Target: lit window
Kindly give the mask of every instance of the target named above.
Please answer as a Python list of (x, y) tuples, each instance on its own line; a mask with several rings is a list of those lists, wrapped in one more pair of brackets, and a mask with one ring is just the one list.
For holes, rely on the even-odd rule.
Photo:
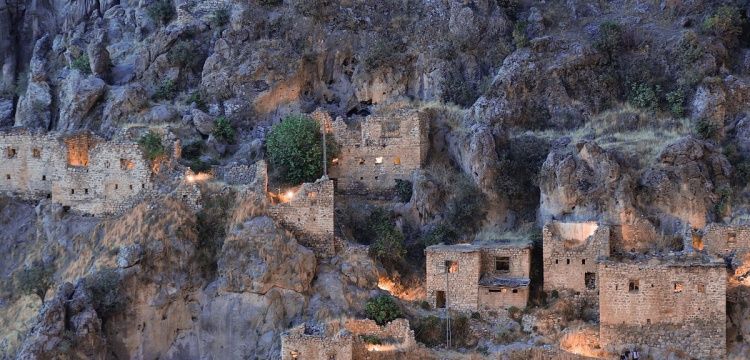
[(681, 282), (674, 282), (673, 285), (673, 289), (674, 293), (680, 293), (682, 292), (684, 288), (684, 284)]
[(339, 159), (337, 158), (333, 158), (332, 161), (332, 166), (335, 166), (339, 164)]
[(383, 160), (383, 157), (376, 157), (375, 159), (375, 163), (378, 164), (382, 164)]
[(400, 165), (401, 163), (400, 157), (396, 156), (398, 157), (394, 157), (393, 162), (394, 165)]
[(458, 262), (456, 261), (446, 260), (444, 264), (445, 266), (446, 271), (450, 273), (454, 273), (458, 272), (459, 267), (458, 266)]
[(729, 233), (727, 239), (727, 245), (736, 245), (736, 233)]

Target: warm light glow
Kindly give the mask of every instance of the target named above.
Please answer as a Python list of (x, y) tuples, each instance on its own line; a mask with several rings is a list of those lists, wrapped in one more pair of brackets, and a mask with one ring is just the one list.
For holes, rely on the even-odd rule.
[(387, 277), (381, 276), (378, 281), (378, 288), (388, 292), (392, 295), (402, 300), (409, 301), (413, 301), (418, 299), (425, 298), (424, 289), (419, 287), (415, 288), (408, 288), (399, 283), (398, 283)]
[(376, 157), (375, 159), (375, 163), (378, 164), (382, 164), (383, 160), (383, 157)]
[(187, 174), (185, 180), (190, 183), (199, 182), (200, 182), (208, 180), (211, 178), (211, 175), (207, 173), (199, 173), (197, 174)]
[(399, 346), (390, 344), (367, 344), (366, 347), (368, 351), (374, 352), (395, 351), (399, 349)]

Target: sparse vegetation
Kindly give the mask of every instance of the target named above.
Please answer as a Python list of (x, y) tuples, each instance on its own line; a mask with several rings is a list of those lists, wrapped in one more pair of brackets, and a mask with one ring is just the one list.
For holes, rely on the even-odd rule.
[(685, 93), (681, 89), (677, 89), (666, 94), (666, 99), (668, 106), (669, 111), (674, 117), (679, 118), (684, 116), (684, 111)]
[(171, 0), (158, 0), (148, 6), (147, 10), (148, 14), (152, 20), (158, 23), (162, 24), (166, 24), (170, 22), (173, 18), (176, 12)]
[(79, 71), (83, 74), (86, 75), (91, 74), (91, 70), (89, 57), (85, 54), (84, 54), (72, 60), (70, 67)]
[(517, 21), (514, 26), (512, 33), (512, 37), (514, 45), (518, 48), (523, 48), (528, 46), (529, 41), (527, 34), (526, 35), (527, 23), (524, 21)]
[(617, 23), (609, 21), (605, 21), (599, 25), (599, 29), (593, 44), (596, 49), (606, 54), (611, 60), (623, 46), (623, 33), (620, 25)]
[(216, 138), (222, 141), (229, 143), (233, 143), (235, 139), (235, 132), (234, 128), (231, 123), (227, 118), (223, 116), (219, 116), (215, 121), (214, 125), (214, 129), (212, 133)]
[[(323, 171), (322, 136), (319, 125), (309, 117), (302, 115), (289, 115), (279, 123), (273, 126), (268, 136), (266, 145), (270, 164), (280, 178), (281, 183), (296, 184), (314, 181), (320, 177)], [(335, 146), (331, 140), (327, 139), (328, 157), (329, 162), (335, 155)]]
[(704, 55), (705, 50), (700, 42), (696, 33), (692, 31), (686, 31), (682, 36), (678, 44), (679, 59), (683, 66), (690, 66)]
[(704, 118), (702, 118), (695, 122), (694, 128), (694, 132), (699, 138), (704, 139), (710, 139), (714, 138), (717, 134), (718, 130), (718, 126), (709, 120)]
[(374, 320), (379, 325), (383, 325), (398, 318), (402, 317), (402, 313), (400, 308), (396, 301), (392, 296), (386, 295), (381, 295), (372, 298), (367, 301), (365, 305), (365, 312), (368, 318)]
[(443, 88), (442, 99), (446, 102), (454, 104), (463, 107), (470, 107), (477, 99), (481, 95), (479, 90), (474, 82), (465, 78), (463, 72), (458, 68), (450, 70), (443, 84)]
[(222, 193), (214, 194), (207, 196), (202, 209), (198, 213), (196, 217), (196, 226), (198, 241), (195, 254), (195, 262), (208, 279), (213, 278), (218, 268), (217, 264), (218, 256), (221, 250), (226, 234), (227, 222), (234, 204), (235, 194), (232, 190)]
[(739, 36), (742, 34), (742, 29), (745, 22), (741, 15), (741, 11), (736, 7), (729, 5), (724, 5), (717, 8), (714, 14), (706, 18), (703, 23), (703, 30), (712, 34), (720, 38), (727, 46), (731, 47), (737, 44)]
[(200, 53), (196, 51), (198, 44), (190, 40), (180, 40), (173, 45), (169, 50), (167, 54), (167, 58), (170, 63), (188, 69), (197, 69), (202, 65), (204, 58)]
[(369, 249), (370, 256), (375, 258), (388, 267), (392, 267), (402, 262), (406, 252), (404, 244), (404, 235), (395, 228), (389, 215), (385, 210), (378, 208), (370, 216), (367, 227), (368, 233), (374, 235), (374, 240)]
[(406, 45), (401, 40), (384, 38), (379, 38), (370, 46), (365, 54), (364, 62), (365, 66), (368, 70), (373, 70), (382, 67), (394, 67), (401, 63), (403, 53), (406, 51)]
[(157, 88), (152, 98), (156, 101), (163, 100), (172, 100), (176, 95), (177, 88), (173, 80), (167, 79), (162, 82)]
[(161, 140), (161, 136), (157, 133), (151, 130), (146, 134), (141, 137), (138, 142), (142, 150), (145, 154), (148, 159), (152, 161), (165, 154), (165, 150)]
[(225, 27), (229, 23), (231, 14), (228, 8), (222, 8), (214, 11), (210, 19), (212, 28), (219, 29)]
[(628, 99), (629, 103), (636, 107), (647, 110), (654, 111), (658, 108), (658, 95), (660, 91), (660, 85), (653, 86), (646, 83), (636, 83), (631, 85), (631, 88)]
[(16, 273), (16, 290), (25, 295), (36, 294), (44, 304), (46, 293), (53, 284), (54, 269), (52, 265), (45, 263), (41, 260), (37, 260), (22, 269)]
[(283, 4), (283, 0), (259, 0), (259, 4), (268, 7), (272, 7), (277, 6)]
[(404, 203), (408, 203), (412, 197), (413, 187), (411, 181), (399, 179), (396, 179), (395, 182), (396, 183), (395, 188), (397, 194), (398, 194), (400, 201)]
[(453, 227), (447, 225), (443, 223), (440, 223), (421, 237), (420, 242), (424, 246), (436, 245), (441, 243), (448, 244), (454, 243), (458, 236)]
[(384, 342), (378, 336), (372, 335), (360, 335), (360, 337), (364, 343), (378, 345), (382, 344)]
[(193, 91), (190, 95), (185, 101), (187, 105), (191, 105), (191, 104), (195, 103), (197, 109), (201, 110), (205, 112), (208, 111), (208, 107), (205, 101), (205, 97), (203, 93), (200, 91)]
[(92, 301), (94, 308), (101, 319), (105, 320), (123, 309), (125, 305), (125, 299), (120, 287), (120, 275), (115, 269), (109, 268), (104, 268), (99, 270), (85, 279), (85, 283), (86, 289), (90, 292)]

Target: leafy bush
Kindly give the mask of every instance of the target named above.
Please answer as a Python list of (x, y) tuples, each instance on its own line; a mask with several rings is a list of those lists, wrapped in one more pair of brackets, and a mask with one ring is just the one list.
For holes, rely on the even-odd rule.
[(658, 92), (660, 92), (660, 88), (658, 85), (654, 86), (644, 83), (636, 83), (631, 86), (631, 90), (628, 98), (629, 103), (636, 107), (653, 111), (657, 109), (658, 105)]
[(370, 245), (369, 252), (372, 257), (377, 259), (386, 266), (391, 266), (396, 265), (402, 262), (406, 251), (404, 244), (404, 235), (395, 228), (388, 214), (383, 209), (376, 209), (371, 215), (368, 222), (368, 233), (375, 235), (375, 241)]
[(446, 244), (450, 244), (454, 243), (458, 236), (458, 235), (453, 227), (445, 224), (444, 223), (440, 223), (421, 237), (420, 242), (425, 246), (435, 245), (442, 243)]
[(704, 139), (710, 139), (714, 138), (717, 134), (718, 130), (719, 130), (717, 125), (713, 124), (710, 120), (704, 118), (697, 121), (694, 125), (694, 132), (699, 138)]
[(396, 183), (395, 188), (397, 194), (398, 194), (400, 201), (404, 203), (408, 203), (412, 196), (413, 191), (413, 187), (411, 181), (399, 179), (396, 179), (395, 182)]
[(205, 112), (208, 111), (208, 107), (205, 100), (203, 93), (200, 91), (193, 91), (188, 97), (185, 102), (187, 106), (188, 105), (195, 103), (197, 109), (199, 109)]
[(167, 79), (160, 84), (153, 95), (153, 99), (157, 101), (162, 100), (169, 100), (174, 99), (177, 89), (173, 80)]
[(745, 22), (741, 15), (740, 9), (729, 5), (725, 5), (718, 8), (713, 15), (705, 19), (703, 25), (704, 31), (708, 32), (718, 37), (728, 46), (733, 46), (737, 44), (739, 36), (742, 34), (742, 29)]
[(85, 279), (85, 283), (86, 289), (90, 292), (93, 305), (97, 313), (103, 320), (120, 311), (125, 307), (125, 300), (120, 288), (120, 275), (115, 269), (107, 268), (103, 268)]
[(234, 143), (235, 131), (231, 123), (227, 118), (223, 116), (219, 116), (215, 121), (214, 125), (214, 129), (212, 133), (215, 137), (225, 142), (230, 143)]
[(688, 66), (692, 64), (703, 56), (705, 52), (704, 48), (700, 42), (696, 33), (692, 31), (687, 31), (682, 36), (678, 44), (679, 59), (683, 66)]
[(401, 309), (392, 296), (386, 295), (381, 295), (369, 299), (365, 305), (365, 311), (367, 318), (374, 320), (379, 325), (383, 325), (398, 318), (402, 317)]
[(507, 310), (510, 317), (515, 320), (520, 321), (522, 313), (522, 310), (519, 308), (515, 306), (512, 306), (507, 309)]
[(680, 118), (684, 116), (684, 111), (685, 93), (681, 89), (677, 89), (666, 94), (666, 98), (670, 113), (675, 117)]
[(71, 66), (71, 68), (75, 69), (79, 71), (83, 74), (89, 74), (91, 73), (90, 62), (89, 57), (85, 54), (83, 54), (72, 61)]
[[(319, 125), (315, 121), (304, 115), (289, 115), (283, 121), (273, 126), (267, 138), (267, 149), (270, 164), (285, 183), (296, 184), (313, 181), (321, 176), (323, 171), (322, 156), (322, 136)], [(333, 142), (327, 139), (328, 161), (334, 157), (335, 147)]]
[(360, 335), (361, 340), (365, 343), (367, 344), (371, 344), (378, 345), (382, 344), (382, 339), (380, 339), (380, 337), (373, 335)]
[(593, 44), (596, 49), (601, 52), (607, 54), (610, 59), (623, 47), (623, 33), (619, 24), (611, 21), (605, 21), (599, 25), (599, 30)]
[(44, 304), (46, 291), (53, 285), (54, 268), (50, 265), (38, 260), (25, 267), (19, 272), (16, 273), (16, 287), (19, 292), (25, 295), (36, 294)]
[(552, 299), (556, 299), (559, 298), (559, 292), (556, 290), (552, 290), (550, 294), (550, 298)]
[(420, 302), (420, 308), (422, 308), (424, 310), (430, 310), (431, 307), (429, 302), (424, 300)]
[(169, 23), (173, 18), (175, 14), (175, 9), (171, 1), (172, 0), (158, 0), (148, 6), (147, 11), (152, 20), (158, 23), (165, 24)]
[(472, 312), (471, 315), (471, 319), (478, 320), (482, 319), (481, 318), (481, 313), (477, 312)]
[(222, 8), (214, 11), (210, 19), (212, 28), (222, 28), (229, 23), (230, 19), (230, 11), (226, 8)]
[(162, 143), (160, 135), (153, 131), (149, 131), (149, 132), (141, 137), (138, 142), (142, 150), (146, 155), (148, 159), (152, 161), (161, 156), (166, 152)]
[(529, 45), (529, 40), (526, 34), (527, 24), (525, 21), (517, 21), (514, 26), (512, 33), (512, 37), (514, 45), (518, 48), (523, 48)]

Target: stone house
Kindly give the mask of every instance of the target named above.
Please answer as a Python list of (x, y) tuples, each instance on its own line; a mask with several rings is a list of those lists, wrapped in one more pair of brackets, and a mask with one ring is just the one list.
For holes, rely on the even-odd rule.
[(129, 208), (142, 199), (152, 187), (150, 164), (137, 144), (122, 138), (107, 141), (90, 133), (65, 136), (52, 133), (44, 134), (34, 133), (24, 129), (15, 129), (5, 132), (0, 132), (0, 147), (2, 154), (0, 165), (0, 192), (35, 200), (47, 198), (68, 208), (93, 215), (117, 214)]
[[(397, 319), (383, 326), (377, 325), (374, 321), (367, 319), (349, 319), (342, 322), (331, 322), (317, 327), (303, 324), (284, 332), (281, 336), (281, 360), (306, 359), (367, 360), (392, 359), (423, 359), (420, 349), (415, 340), (414, 334), (410, 327), (407, 319)], [(371, 343), (376, 339), (378, 343)]]
[(547, 223), (543, 229), (543, 253), (544, 291), (569, 289), (578, 292), (587, 292), (595, 295), (598, 288), (598, 270), (597, 259), (610, 256), (610, 227), (591, 222), (572, 223), (553, 221)]
[(334, 181), (337, 191), (353, 194), (375, 194), (391, 191), (394, 187), (397, 179), (410, 180), (413, 171), (419, 169), (424, 165), (429, 148), (429, 121), (426, 113), (412, 109), (401, 109), (385, 115), (371, 115), (359, 122), (348, 123), (340, 117), (333, 121), (328, 113), (318, 110), (312, 114), (313, 118), (322, 124), (324, 131), (334, 139), (339, 147), (338, 157), (334, 159), (329, 169), (330, 178)]
[(726, 346), (726, 270), (722, 260), (702, 255), (696, 257), (648, 258), (632, 260), (602, 260), (599, 264), (599, 284), (600, 342), (603, 349), (619, 352), (634, 345), (641, 348), (648, 347), (684, 351), (690, 358), (709, 359), (725, 358)]
[(750, 252), (750, 225), (731, 225), (712, 223), (706, 226), (702, 231), (693, 231), (690, 235), (685, 237), (685, 249), (692, 250), (704, 250), (713, 255), (725, 256), (733, 253), (744, 254)]
[(531, 245), (527, 244), (493, 244), (479, 245), (469, 244), (447, 245), (434, 245), (426, 248), (426, 282), (427, 300), (434, 308), (447, 308), (464, 311), (490, 310), (511, 307), (525, 308), (529, 297)]

